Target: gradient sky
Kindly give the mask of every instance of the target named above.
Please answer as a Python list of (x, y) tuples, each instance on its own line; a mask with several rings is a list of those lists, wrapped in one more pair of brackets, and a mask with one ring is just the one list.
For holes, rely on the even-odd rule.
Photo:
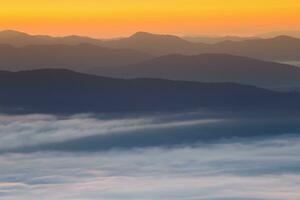
[(87, 35), (95, 37), (115, 37), (129, 35), (137, 31), (146, 31), (158, 33), (166, 33), (182, 35), (217, 34), (218, 35), (251, 35), (266, 32), (286, 30), (295, 30), (300, 29), (300, 0), (254, 0), (250, 1), (234, 0), (153, 0), (149, 1), (139, 0), (52, 0), (10, 0), (1, 2), (0, 13), (0, 29), (13, 29), (28, 32), (34, 34), (42, 34), (61, 35), (76, 34)]

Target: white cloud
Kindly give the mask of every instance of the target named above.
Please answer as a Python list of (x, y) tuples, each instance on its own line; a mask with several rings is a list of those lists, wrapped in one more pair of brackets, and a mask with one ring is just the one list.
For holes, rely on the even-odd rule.
[(0, 156), (0, 199), (11, 200), (28, 199), (33, 200), (42, 198), (46, 200), (79, 199), (115, 200), (132, 199), (146, 200), (175, 199), (221, 199), (243, 199), (298, 200), (300, 196), (300, 172), (299, 167), (300, 137), (279, 137), (273, 139), (248, 143), (231, 143), (210, 145), (206, 146), (173, 148), (151, 148), (122, 151), (110, 151), (86, 154), (87, 153), (56, 153), (4, 154)]
[(78, 138), (99, 135), (123, 133), (126, 132), (139, 130), (160, 129), (165, 128), (196, 125), (203, 124), (212, 123), (220, 121), (219, 119), (198, 119), (180, 120), (172, 119), (172, 116), (150, 117), (152, 116), (144, 117), (127, 118), (105, 119), (98, 118), (92, 115), (76, 115), (69, 117), (60, 117), (49, 115), (19, 115), (15, 116), (11, 115), (6, 116), (2, 115), (0, 118), (0, 150), (8, 149), (27, 146), (56, 142), (60, 142)]
[[(300, 200), (300, 137), (296, 135), (272, 134), (262, 140), (255, 138), (250, 140), (230, 139), (215, 143), (184, 143), (184, 145), (167, 148), (162, 145), (150, 148), (130, 148), (122, 150), (98, 151), (86, 153), (82, 151), (74, 152), (61, 152), (9, 153), (0, 153), (0, 199), (7, 200), (54, 200), (163, 200), (167, 199), (194, 200)], [(188, 116), (184, 115), (173, 115), (112, 118), (98, 117), (91, 115), (79, 115), (68, 117), (61, 117), (48, 115), (0, 116), (0, 149), (4, 150), (11, 147), (17, 147), (78, 139), (89, 136), (115, 134), (120, 135), (137, 130), (152, 130), (150, 134), (164, 134), (171, 128), (171, 132), (180, 128), (187, 137), (194, 126), (219, 126), (223, 119)], [(244, 131), (244, 126), (237, 126), (237, 128), (227, 130)], [(260, 121), (264, 130), (266, 125)], [(252, 127), (255, 122), (246, 127)], [(233, 119), (230, 123), (237, 123)], [(280, 122), (276, 120), (276, 125)], [(232, 126), (227, 124), (227, 128)]]

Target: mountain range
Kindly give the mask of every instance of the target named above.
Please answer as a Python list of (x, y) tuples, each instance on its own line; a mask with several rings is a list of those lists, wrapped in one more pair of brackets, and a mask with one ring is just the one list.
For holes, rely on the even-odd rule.
[(225, 41), (214, 44), (195, 43), (187, 41), (177, 36), (165, 35), (157, 35), (143, 32), (139, 32), (130, 37), (112, 41), (108, 41), (101, 45), (112, 48), (129, 48), (148, 53), (157, 56), (171, 54), (176, 54), (195, 55), (205, 53), (223, 53), (243, 56), (266, 60), (291, 61), (300, 60), (300, 39), (287, 36), (279, 36), (274, 38), (264, 39), (252, 39), (241, 41)]
[(62, 44), (50, 45), (29, 45), (20, 47), (16, 47), (2, 43), (0, 46), (0, 70), (11, 70), (13, 71), (46, 68), (64, 68), (82, 71), (86, 69), (98, 67), (106, 67), (134, 64), (152, 58), (150, 55), (135, 50), (127, 49), (112, 49), (90, 44), (66, 45)]
[(32, 35), (22, 32), (11, 30), (3, 30), (5, 31), (0, 31), (0, 44), (11, 44), (9, 45), (20, 47), (18, 46), (35, 45), (49, 45), (60, 44), (73, 45), (77, 45), (83, 43), (95, 44), (96, 45), (101, 44), (102, 40), (86, 37), (74, 35), (62, 37), (56, 37), (45, 35)]
[(277, 63), (249, 58), (224, 54), (203, 54), (194, 56), (184, 55), (179, 55), (173, 54), (159, 57), (136, 64), (112, 68), (96, 68), (91, 71), (95, 74), (99, 74), (113, 77), (126, 78), (134, 78), (143, 77), (167, 79), (178, 80), (198, 81), (203, 82), (233, 82), (254, 85), (273, 89), (294, 88), (300, 86), (300, 68), (284, 64)]
[(91, 75), (83, 74), (67, 70), (51, 69), (39, 70), (16, 72), (0, 71), (0, 104), (1, 112), (12, 112), (67, 113), (94, 112), (120, 112), (147, 111), (170, 111), (196, 109), (227, 109), (231, 110), (238, 109), (279, 110), (291, 110), (295, 111), (300, 109), (300, 93), (288, 93), (276, 92), (251, 86), (243, 85), (232, 83), (207, 83), (180, 81), (174, 81), (158, 79), (132, 79), (130, 80), (109, 78)]
[(127, 38), (122, 38), (111, 40), (100, 40), (86, 37), (76, 36), (57, 37), (45, 36), (34, 36), (24, 33), (13, 31), (1, 31), (0, 36), (0, 70), (15, 71), (56, 68), (74, 70), (78, 72), (117, 78), (154, 78), (187, 81), (214, 82), (232, 82), (279, 90), (300, 90), (300, 68), (275, 62), (259, 60), (284, 60), (296, 61), (300, 53), (300, 39), (284, 36), (266, 39), (255, 38), (236, 41), (225, 41), (212, 44), (207, 44), (188, 41), (174, 35), (161, 35), (139, 32)]
[[(192, 42), (203, 43), (209, 44), (213, 44), (226, 41), (241, 41), (253, 39), (260, 39), (260, 37), (252, 36), (247, 37), (237, 36), (183, 36), (182, 39)], [(275, 36), (274, 36), (272, 37), (277, 37)]]
[(231, 40), (226, 40), (212, 44), (188, 41), (178, 36), (153, 34), (144, 32), (138, 32), (129, 37), (110, 40), (102, 40), (78, 36), (55, 37), (45, 36), (34, 36), (19, 32), (11, 31), (2, 31), (0, 34), (0, 44), (9, 44), (15, 46), (38, 45), (48, 45), (59, 44), (76, 45), (86, 43), (111, 48), (132, 49), (155, 56), (159, 56), (169, 54), (185, 54), (192, 55), (204, 53), (224, 53), (243, 56), (256, 58), (265, 60), (292, 61), (300, 60), (300, 39), (288, 36), (277, 36), (273, 38), (262, 39), (260, 38), (253, 38), (235, 41)]
[(16, 71), (51, 68), (58, 68), (74, 70), (79, 72), (118, 78), (137, 78), (142, 77), (178, 80), (208, 82), (233, 82), (254, 85), (274, 89), (294, 89), (300, 87), (300, 68), (289, 65), (243, 57), (225, 54), (212, 54), (186, 55), (174, 54), (156, 57), (136, 50), (126, 49), (113, 49), (90, 44), (68, 45), (60, 45), (29, 45), (21, 47), (15, 47), (8, 45), (0, 45), (0, 70)]

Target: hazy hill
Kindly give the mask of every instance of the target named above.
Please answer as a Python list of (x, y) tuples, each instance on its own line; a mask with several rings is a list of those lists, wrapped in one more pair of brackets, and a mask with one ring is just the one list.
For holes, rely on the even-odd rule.
[(209, 45), (189, 42), (179, 37), (170, 35), (162, 35), (154, 34), (143, 32), (139, 32), (127, 38), (123, 38), (118, 40), (114, 40), (108, 41), (103, 44), (107, 47), (120, 48), (127, 48), (134, 49), (151, 54), (156, 55), (162, 55), (175, 53), (184, 54), (193, 54), (198, 52), (203, 49), (209, 48)]
[(78, 45), (83, 43), (97, 45), (110, 48), (129, 48), (139, 50), (153, 54), (159, 55), (177, 52), (180, 53), (184, 52), (184, 48), (188, 50), (187, 54), (188, 53), (192, 53), (197, 49), (191, 50), (192, 42), (185, 41), (185, 40), (179, 37), (170, 35), (162, 35), (154, 34), (143, 32), (138, 32), (129, 37), (125, 38), (114, 39), (108, 40), (103, 40), (73, 35), (74, 36), (56, 37), (49, 36), (43, 35), (32, 35), (21, 32), (10, 30), (0, 31), (0, 44), (7, 44), (18, 47), (22, 46), (33, 45), (55, 45), (59, 44), (74, 45)]
[(185, 36), (181, 38), (191, 42), (213, 44), (226, 41), (241, 41), (253, 39), (259, 39), (259, 37), (250, 37), (232, 36)]
[(251, 57), (265, 60), (292, 61), (300, 60), (300, 39), (287, 36), (282, 36), (266, 39), (251, 39), (239, 41), (225, 41), (214, 44), (209, 44), (189, 42), (179, 37), (167, 35), (162, 35), (139, 32), (130, 37), (117, 40), (104, 42), (102, 45), (114, 48), (129, 48), (155, 55), (179, 54), (194, 55), (205, 53), (221, 53), (237, 55)]
[(135, 50), (125, 49), (111, 49), (89, 44), (71, 45), (32, 45), (20, 47), (15, 47), (8, 45), (0, 45), (0, 70), (23, 70), (45, 68), (58, 68), (75, 69), (80, 71), (84, 71), (87, 69), (95, 67), (106, 67), (117, 66), (127, 64), (131, 64), (143, 61), (152, 57), (144, 53), (139, 52)]
[[(4, 43), (9, 44), (15, 46), (38, 45), (53, 44), (62, 44), (75, 45), (83, 43), (88, 43), (97, 45), (101, 45), (107, 43), (111, 43), (116, 46), (120, 45), (125, 45), (126, 41), (128, 42), (131, 40), (138, 39), (138, 37), (152, 37), (154, 40), (158, 35), (162, 38), (167, 40), (172, 38), (178, 41), (182, 40), (182, 39), (190, 42), (197, 43), (201, 42), (204, 43), (212, 44), (224, 41), (240, 41), (258, 38), (256, 37), (250, 37), (228, 36), (188, 36), (180, 37), (169, 35), (163, 35), (153, 34), (145, 32), (138, 32), (134, 34), (128, 38), (113, 38), (109, 40), (98, 39), (94, 38), (74, 35), (66, 36), (62, 37), (58, 37), (43, 35), (31, 35), (23, 32), (11, 30), (0, 31), (0, 43)], [(119, 44), (113, 41), (122, 41), (123, 44)]]
[(300, 109), (300, 95), (296, 93), (283, 93), (266, 90), (251, 86), (242, 85), (231, 83), (207, 83), (191, 82), (173, 81), (154, 79), (137, 79), (129, 80), (115, 79), (83, 74), (65, 70), (41, 70), (17, 72), (0, 71), (0, 104), (1, 112), (11, 110), (22, 112), (74, 113), (83, 112), (117, 112), (140, 111), (170, 111), (203, 108), (242, 109), (290, 109), (295, 110)]
[(284, 88), (300, 86), (300, 68), (284, 64), (263, 61), (250, 58), (223, 54), (202, 54), (197, 56), (177, 55), (169, 55), (156, 58), (134, 65), (130, 65), (112, 69), (105, 69), (97, 68), (92, 72), (115, 77), (127, 78), (146, 77), (179, 80), (183, 80), (207, 82), (233, 82), (247, 84), (273, 88)]
[(4, 31), (0, 31), (0, 44), (7, 44), (18, 47), (20, 46), (33, 45), (50, 45), (59, 44), (76, 45), (84, 43), (87, 43), (97, 45), (101, 45), (102, 41), (102, 40), (92, 38), (73, 35), (71, 36), (59, 37), (55, 37), (44, 35), (32, 35), (25, 33), (17, 31), (10, 30), (6, 30)]
[(266, 38), (275, 37), (282, 35), (288, 35), (294, 37), (300, 38), (300, 30), (292, 30), (290, 31), (277, 31), (269, 32), (258, 35), (258, 37), (262, 37)]
[[(274, 88), (299, 88), (300, 84), (300, 69), (289, 65), (262, 61), (249, 58), (222, 54), (202, 54), (197, 56), (179, 55), (167, 55), (156, 58), (140, 51), (129, 49), (113, 49), (90, 44), (70, 45), (31, 45), (20, 47), (15, 47), (8, 45), (0, 45), (0, 70), (11, 70), (15, 71), (20, 70), (38, 69), (47, 68), (64, 68), (94, 74), (125, 78), (135, 78), (139, 77), (162, 78), (177, 80), (202, 81), (209, 82), (234, 82)], [(177, 40), (176, 37), (171, 40)]]
[(300, 39), (287, 36), (276, 36), (278, 37), (267, 39), (256, 39), (241, 41), (240, 42), (228, 41), (215, 44), (213, 48), (215, 52), (226, 53), (251, 57), (269, 60), (292, 61), (300, 60)]
[(114, 48), (121, 49), (119, 48), (133, 49), (142, 52), (158, 56), (170, 54), (180, 54), (195, 55), (203, 53), (224, 53), (251, 57), (265, 60), (286, 61), (300, 61), (300, 39), (288, 36), (278, 36), (273, 38), (263, 39), (250, 38), (246, 39), (228, 38), (228, 40), (212, 44), (208, 44), (197, 42), (192, 42), (176, 36), (168, 35), (150, 34), (152, 33), (140, 32), (136, 33), (129, 37), (111, 40), (102, 40), (78, 36), (55, 37), (45, 36), (34, 36), (19, 32), (13, 31), (2, 31), (0, 34), (0, 44), (9, 44), (15, 46), (38, 45), (55, 45), (59, 44), (76, 45), (86, 43), (109, 48)]

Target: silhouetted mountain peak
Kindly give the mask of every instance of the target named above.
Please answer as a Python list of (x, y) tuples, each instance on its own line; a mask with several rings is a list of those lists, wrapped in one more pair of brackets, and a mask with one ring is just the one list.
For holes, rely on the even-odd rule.
[(274, 37), (273, 40), (284, 41), (291, 41), (298, 40), (299, 42), (299, 39), (297, 38), (285, 35), (281, 35)]
[(139, 31), (141, 32), (138, 32), (129, 37), (131, 39), (138, 39), (142, 40), (153, 39), (162, 39), (167, 40), (165, 39), (171, 40), (169, 39), (175, 40), (188, 42), (183, 39), (179, 37), (171, 35), (157, 34), (156, 34), (145, 32)]
[(29, 36), (28, 34), (21, 32), (13, 30), (2, 30), (4, 31), (0, 31), (0, 36), (4, 36), (9, 37), (7, 36), (14, 37), (25, 36)]
[(154, 34), (149, 33), (141, 31), (140, 31), (138, 32), (137, 32), (130, 36), (131, 38), (144, 37), (152, 37)]

